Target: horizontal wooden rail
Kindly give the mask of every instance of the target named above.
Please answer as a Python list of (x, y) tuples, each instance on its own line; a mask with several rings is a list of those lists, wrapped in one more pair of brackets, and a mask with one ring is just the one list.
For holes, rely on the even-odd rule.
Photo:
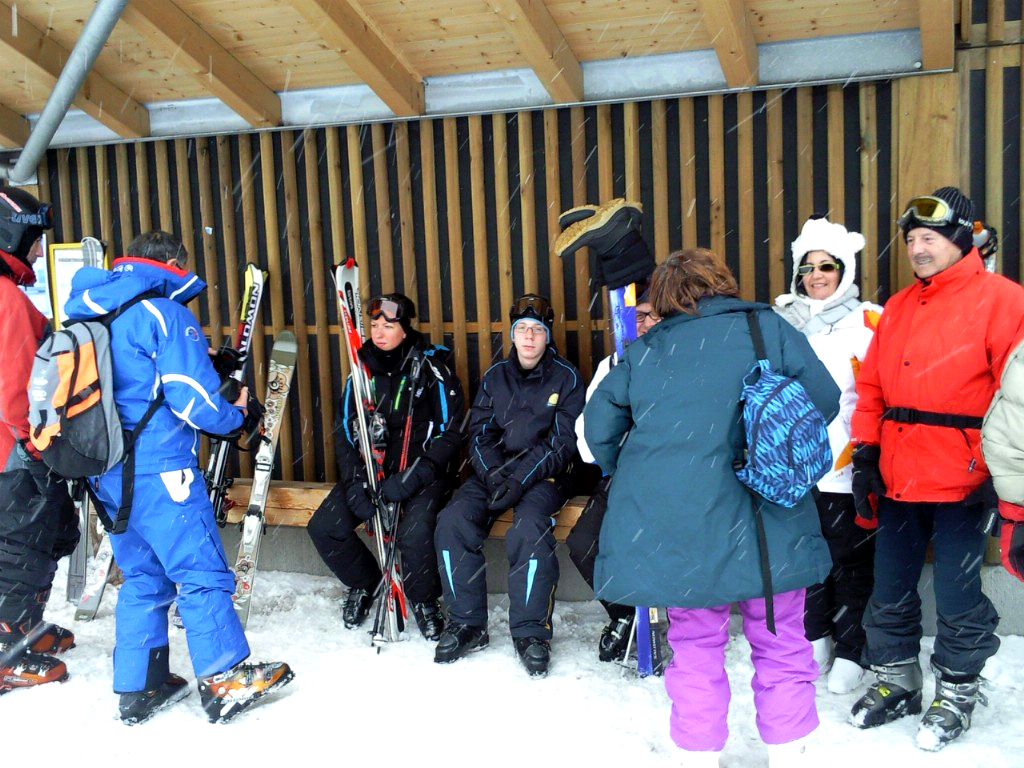
[[(306, 527), (310, 519), (334, 485), (327, 483), (292, 481), (278, 481), (271, 484), (266, 511), (266, 523), (271, 526)], [(588, 499), (586, 496), (578, 496), (569, 500), (556, 516), (554, 534), (557, 541), (563, 542), (577, 521)], [(228, 522), (234, 524), (242, 520), (250, 496), (251, 480), (239, 479), (229, 489), (227, 497), (233, 504), (228, 513)], [(513, 523), (513, 512), (507, 509), (497, 520), (491, 530), (490, 538), (503, 539)]]

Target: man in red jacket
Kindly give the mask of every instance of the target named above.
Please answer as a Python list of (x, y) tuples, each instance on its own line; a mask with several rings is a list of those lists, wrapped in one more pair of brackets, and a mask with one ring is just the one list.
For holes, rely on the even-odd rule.
[(935, 751), (967, 731), (979, 693), (979, 673), (1000, 644), (994, 633), (999, 617), (981, 588), (980, 572), (985, 546), (983, 492), (990, 478), (980, 447), (980, 427), (1009, 354), (1024, 335), (1024, 287), (986, 271), (972, 240), (973, 203), (954, 187), (944, 187), (910, 202), (899, 220), (916, 280), (888, 301), (857, 381), (858, 400), (852, 423), (854, 473), (853, 490), (860, 518), (874, 518), (869, 496), (877, 495), (877, 530), (873, 593), (863, 620), (867, 639), (864, 658), (878, 678), (853, 708), (850, 722), (863, 729), (921, 712), (923, 679), (920, 665), (921, 601), (917, 589), (929, 540), (934, 550), (934, 582), (938, 628), (931, 663), (936, 679), (936, 696), (918, 728), (917, 745)]
[(29, 443), (27, 384), (38, 343), (49, 330), (49, 323), (19, 287), (36, 283), (32, 263), (40, 256), (42, 231), (52, 226), (51, 208), (21, 189), (0, 188), (0, 360), (3, 364), (0, 368), (0, 494), (0, 694), (14, 689), (67, 678), (66, 664), (49, 654), (63, 652), (73, 645), (73, 633), (43, 622), (43, 611), (48, 598), (57, 561), (74, 550), (79, 537), (78, 522), (65, 481), (50, 474)]

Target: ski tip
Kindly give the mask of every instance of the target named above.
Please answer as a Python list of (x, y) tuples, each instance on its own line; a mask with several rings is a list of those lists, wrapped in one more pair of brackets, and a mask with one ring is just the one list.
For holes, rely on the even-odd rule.
[(283, 330), (276, 334), (273, 344), (272, 351), (272, 357), (280, 352), (295, 354), (297, 353), (297, 344), (295, 335), (291, 331)]

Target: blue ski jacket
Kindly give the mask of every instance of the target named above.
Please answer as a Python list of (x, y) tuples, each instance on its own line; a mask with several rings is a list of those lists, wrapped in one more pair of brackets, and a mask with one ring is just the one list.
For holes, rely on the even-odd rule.
[(110, 324), (115, 403), (125, 429), (132, 429), (162, 388), (165, 399), (137, 439), (135, 454), (136, 473), (155, 473), (192, 467), (197, 465), (200, 431), (215, 435), (226, 435), (241, 427), (243, 412), (217, 393), (221, 382), (211, 363), (207, 342), (194, 315), (184, 305), (207, 287), (195, 274), (151, 260), (125, 257), (115, 260), (110, 271), (86, 266), (75, 273), (64, 313), (69, 320), (89, 320), (113, 311), (126, 302), (145, 293), (157, 294), (130, 307)]

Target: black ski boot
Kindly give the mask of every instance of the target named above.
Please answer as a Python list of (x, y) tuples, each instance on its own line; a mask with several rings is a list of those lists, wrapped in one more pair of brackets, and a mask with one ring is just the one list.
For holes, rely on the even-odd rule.
[(373, 595), (366, 589), (351, 589), (346, 598), (343, 609), (343, 621), (345, 628), (350, 629), (358, 627), (365, 622), (373, 603)]
[(960, 737), (970, 727), (972, 715), (977, 702), (988, 706), (987, 697), (979, 690), (981, 682), (978, 675), (957, 674), (932, 662), (932, 669), (936, 676), (936, 688), (935, 697), (920, 724), (916, 739), (917, 747), (927, 751), (938, 751), (950, 742)]
[(187, 681), (178, 675), (170, 673), (164, 683), (158, 688), (154, 690), (120, 694), (119, 706), (120, 717), (123, 723), (130, 726), (145, 722), (158, 711), (188, 696), (190, 692)]
[(546, 677), (550, 660), (550, 643), (544, 639), (533, 637), (526, 638), (514, 638), (515, 648), (521, 662), (531, 677)]
[(413, 614), (418, 627), (423, 637), (429, 641), (438, 641), (444, 629), (444, 619), (437, 599), (413, 604)]
[(435, 663), (451, 663), (473, 651), (485, 648), (489, 642), (489, 638), (486, 627), (472, 627), (452, 621), (442, 633), (435, 651)]
[(624, 659), (630, 638), (632, 634), (635, 620), (635, 611), (627, 616), (611, 620), (602, 631), (598, 646), (598, 659), (602, 662), (620, 661)]
[(909, 659), (888, 665), (871, 665), (870, 669), (876, 673), (876, 680), (853, 706), (849, 719), (850, 723), (859, 728), (868, 728), (882, 725), (904, 716), (920, 714), (922, 707), (922, 673), (918, 659)]

